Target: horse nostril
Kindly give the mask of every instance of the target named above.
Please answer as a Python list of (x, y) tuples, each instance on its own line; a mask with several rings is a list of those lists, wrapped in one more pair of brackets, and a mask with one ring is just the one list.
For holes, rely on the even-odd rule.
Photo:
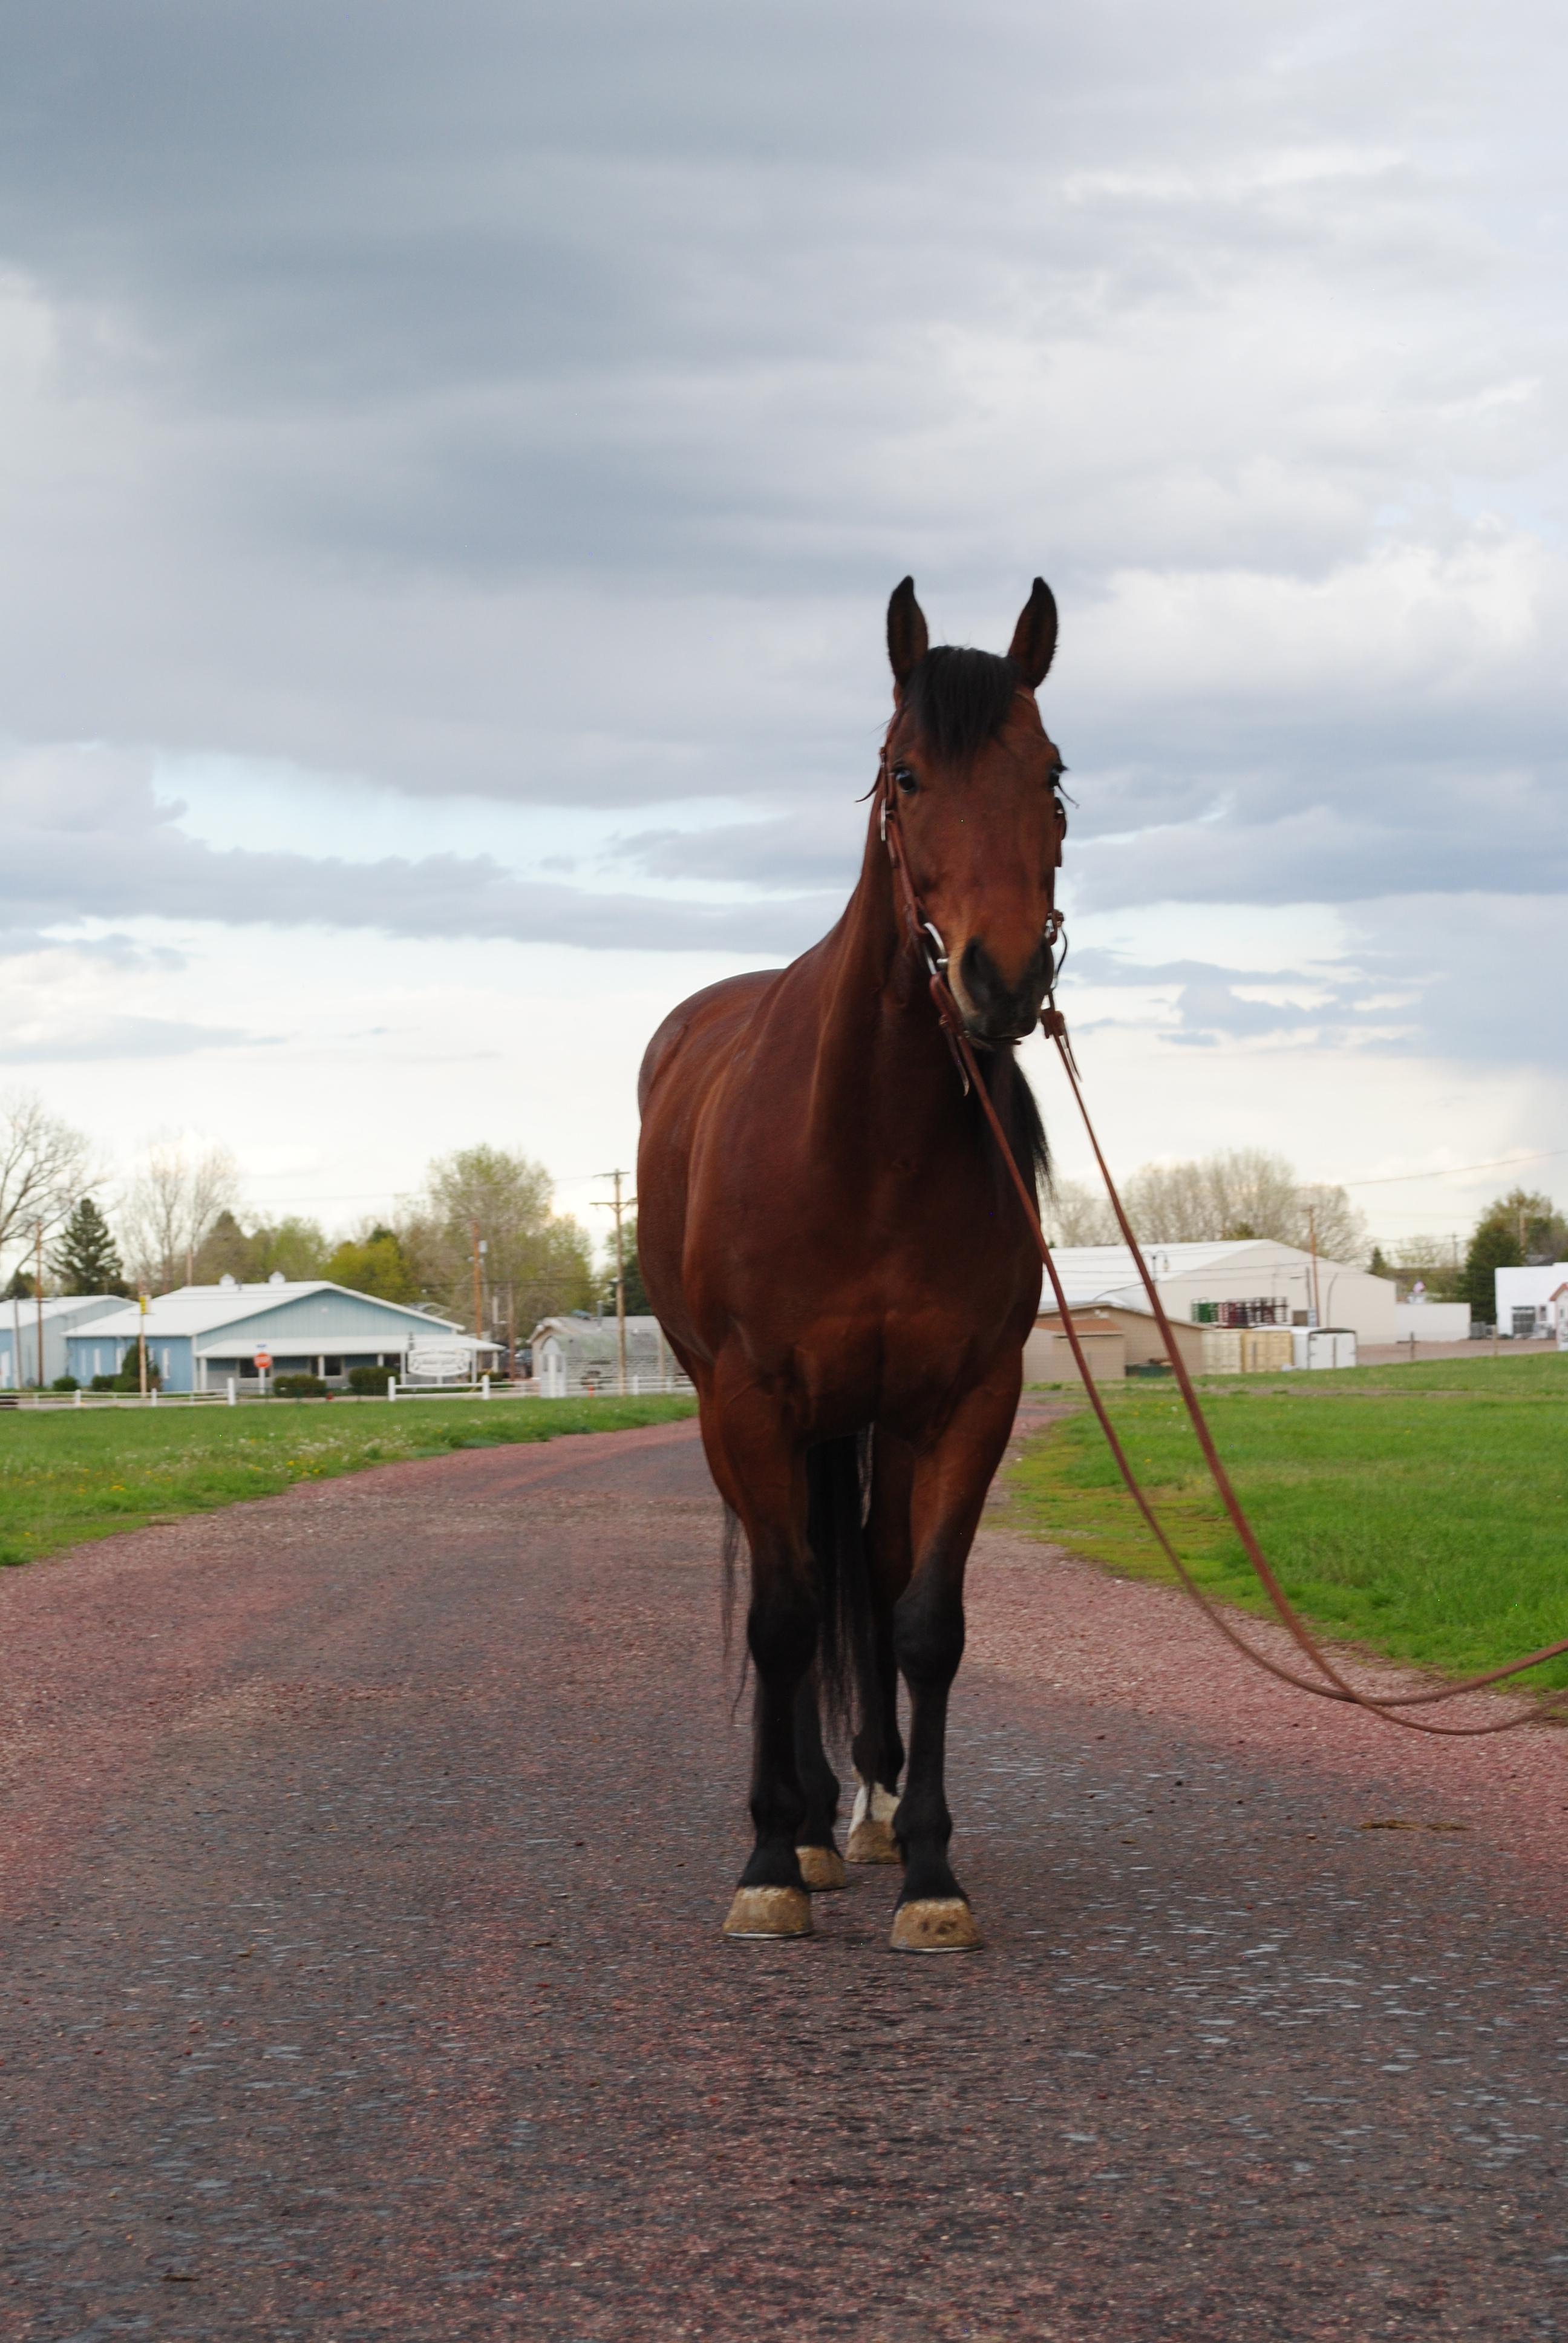
[(977, 1028), (996, 1039), (1027, 1033), (1035, 1022), (1043, 993), (1043, 972), (1038, 952), (1018, 984), (1009, 984), (980, 939), (970, 939), (964, 948), (959, 965), (962, 989)]

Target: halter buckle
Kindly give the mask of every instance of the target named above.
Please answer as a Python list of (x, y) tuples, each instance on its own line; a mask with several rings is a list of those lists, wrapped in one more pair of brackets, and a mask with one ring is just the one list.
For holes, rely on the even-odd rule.
[(945, 971), (949, 965), (949, 957), (940, 933), (930, 920), (922, 918), (920, 924), (924, 936), (929, 936), (935, 946), (935, 952), (922, 940), (921, 947), (930, 974), (934, 977)]

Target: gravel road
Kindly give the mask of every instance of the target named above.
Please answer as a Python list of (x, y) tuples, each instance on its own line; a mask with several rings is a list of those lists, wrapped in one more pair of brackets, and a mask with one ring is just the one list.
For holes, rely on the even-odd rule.
[(802, 1945), (726, 1946), (718, 1932), (743, 1847), (747, 1729), (718, 1640), (717, 1511), (690, 1425), (399, 1465), (104, 1544), (1, 1578), (0, 2335), (30, 2338), (1063, 2338), (1063, 2343), (1568, 2335), (1564, 1837), (1568, 1734), (1432, 1748), (1250, 1678), (1165, 1592), (1118, 1581), (992, 1528), (981, 1538), (954, 1731), (958, 1862), (989, 1937), (980, 1956), (919, 1962), (886, 1952), (894, 1875), (859, 1871)]

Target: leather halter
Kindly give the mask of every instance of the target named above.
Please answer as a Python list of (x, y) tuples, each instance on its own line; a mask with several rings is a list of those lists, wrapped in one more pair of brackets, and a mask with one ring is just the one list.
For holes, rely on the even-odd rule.
[[(906, 927), (928, 970), (930, 992), (966, 1095), (971, 1085), (971, 1071), (965, 1056), (974, 1048), (989, 1049), (990, 1044), (970, 1032), (949, 979), (950, 956), (940, 930), (929, 915), (914, 884), (904, 850), (890, 747), (896, 714), (880, 749), (877, 784), (879, 835), (888, 850)], [(1060, 966), (1056, 949), (1065, 931), (1064, 915), (1053, 904), (1047, 915), (1041, 936), (1049, 970), (1040, 1025), (1050, 1036), (1066, 1041), (1066, 1022), (1054, 1004), (1055, 987)], [(1033, 694), (1021, 686), (1015, 696), (1033, 700)], [(968, 1048), (960, 1050), (960, 1036)]]

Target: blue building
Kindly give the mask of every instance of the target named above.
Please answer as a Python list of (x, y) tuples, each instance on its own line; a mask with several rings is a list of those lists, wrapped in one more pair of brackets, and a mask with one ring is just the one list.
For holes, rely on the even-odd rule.
[(268, 1379), (285, 1373), (307, 1372), (340, 1386), (355, 1366), (382, 1367), (401, 1378), (450, 1374), (466, 1361), (467, 1379), (495, 1363), (495, 1349), (432, 1312), (357, 1292), (324, 1281), (287, 1282), (278, 1274), (264, 1284), (241, 1284), (227, 1277), (217, 1285), (184, 1287), (150, 1300), (144, 1321), (136, 1303), (112, 1303), (111, 1311), (67, 1336), (68, 1370), (81, 1383), (118, 1372), (145, 1326), (149, 1358), (166, 1392), (221, 1390), (228, 1380), (261, 1388), (257, 1353), (269, 1357)]

